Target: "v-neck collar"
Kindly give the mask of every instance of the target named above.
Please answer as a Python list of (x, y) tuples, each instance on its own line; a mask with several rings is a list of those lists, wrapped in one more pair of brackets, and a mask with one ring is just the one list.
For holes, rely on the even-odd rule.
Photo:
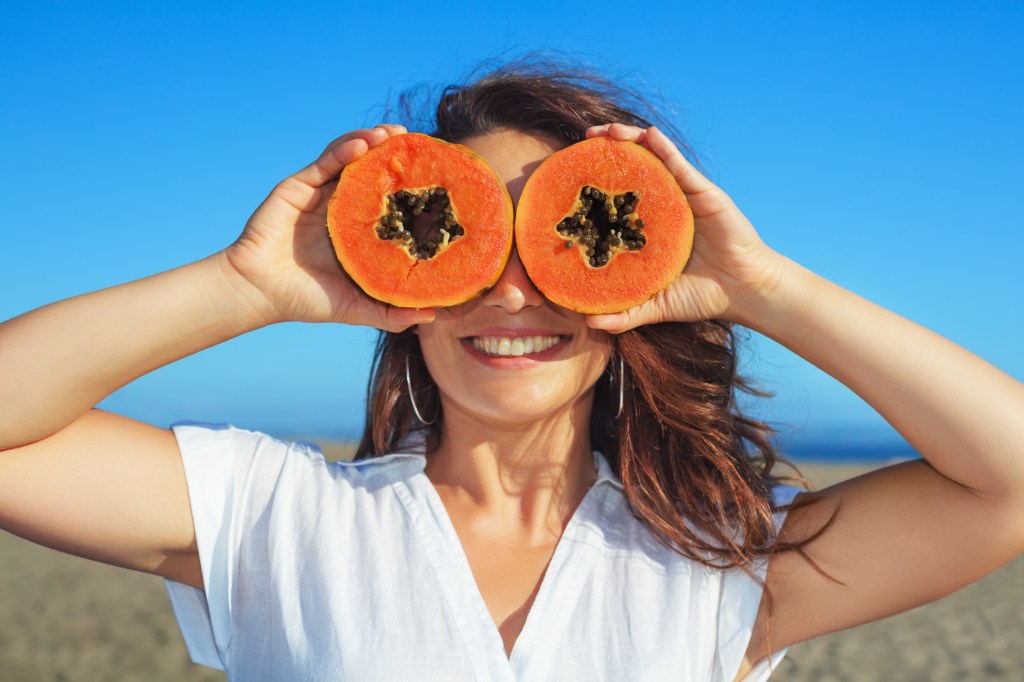
[[(614, 496), (604, 492), (607, 485), (620, 490), (622, 486), (604, 456), (595, 450), (594, 455), (597, 478), (574, 512), (558, 542), (510, 655), (506, 654), (500, 631), (492, 617), (473, 574), (464, 548), (440, 496), (425, 473), (425, 457), (419, 454), (420, 466), (414, 475), (395, 481), (395, 488), (410, 517), (425, 551), (435, 570), (440, 587), (461, 635), (478, 678), (499, 682), (533, 678), (550, 668), (550, 662), (537, 660), (535, 640), (540, 636), (551, 637), (568, 625), (597, 552), (594, 534), (602, 535), (601, 517)], [(539, 668), (538, 673), (531, 675), (529, 670)]]

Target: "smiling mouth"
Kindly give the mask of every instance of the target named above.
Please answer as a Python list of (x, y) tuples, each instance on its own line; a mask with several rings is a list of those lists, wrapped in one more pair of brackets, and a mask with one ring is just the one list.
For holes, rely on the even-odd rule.
[(484, 355), (496, 357), (511, 356), (520, 356), (540, 353), (550, 349), (562, 341), (564, 337), (557, 335), (536, 335), (511, 338), (495, 336), (481, 336), (471, 337), (470, 341), (475, 349)]

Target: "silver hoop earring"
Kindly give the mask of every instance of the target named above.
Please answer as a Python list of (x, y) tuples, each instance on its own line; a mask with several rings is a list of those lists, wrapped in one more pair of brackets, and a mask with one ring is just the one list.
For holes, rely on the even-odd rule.
[(412, 386), (408, 354), (405, 357), (405, 374), (409, 397), (415, 415), (423, 426), (430, 426), (436, 422), (440, 413), (440, 406), (438, 409), (438, 413), (432, 420), (428, 421), (425, 420), (419, 410), (416, 403)]
[(614, 372), (609, 370), (611, 388), (613, 392), (615, 384), (618, 383), (618, 408), (614, 417), (616, 420), (622, 415), (624, 407), (624, 360), (620, 355), (619, 372), (618, 380), (616, 383)]

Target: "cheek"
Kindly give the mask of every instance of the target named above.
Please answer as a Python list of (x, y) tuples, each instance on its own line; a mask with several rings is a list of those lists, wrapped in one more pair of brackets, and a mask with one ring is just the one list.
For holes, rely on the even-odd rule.
[(443, 337), (433, 325), (418, 327), (417, 332), (419, 339), (421, 352), (428, 369), (436, 383), (439, 376), (443, 378), (449, 374), (458, 374), (458, 372), (449, 370), (455, 359), (455, 351), (461, 351), (456, 340), (449, 339), (446, 343), (441, 342)]
[(580, 354), (580, 377), (587, 389), (592, 388), (600, 378), (607, 368), (612, 352), (613, 345), (610, 335), (604, 332), (593, 331), (587, 351)]

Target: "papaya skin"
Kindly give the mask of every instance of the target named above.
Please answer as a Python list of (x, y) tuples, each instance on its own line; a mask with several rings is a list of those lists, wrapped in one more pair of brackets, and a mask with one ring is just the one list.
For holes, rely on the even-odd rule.
[[(516, 245), (524, 266), (534, 284), (552, 302), (580, 313), (599, 314), (620, 312), (645, 302), (667, 287), (680, 275), (692, 251), (694, 232), (693, 215), (684, 193), (671, 173), (657, 156), (640, 145), (607, 137), (596, 137), (575, 144), (554, 153), (537, 168), (528, 180), (518, 203), (515, 224)], [(609, 195), (639, 193), (635, 214), (642, 218), (645, 243), (635, 250), (616, 249), (607, 264), (599, 267), (590, 266), (581, 246), (557, 231), (556, 226), (579, 207), (581, 190), (585, 187), (596, 188)]]
[[(479, 156), (466, 147), (414, 132), (391, 137), (344, 168), (327, 207), (327, 227), (337, 258), (348, 275), (369, 296), (395, 306), (413, 308), (451, 307), (471, 300), (495, 284), (510, 256), (513, 243), (513, 208), (510, 195), (497, 173)], [(375, 229), (387, 209), (387, 197), (403, 190), (418, 190), (435, 187), (445, 187), (452, 211), (465, 233), (448, 242), (431, 258), (416, 258), (395, 242), (379, 237)]]

